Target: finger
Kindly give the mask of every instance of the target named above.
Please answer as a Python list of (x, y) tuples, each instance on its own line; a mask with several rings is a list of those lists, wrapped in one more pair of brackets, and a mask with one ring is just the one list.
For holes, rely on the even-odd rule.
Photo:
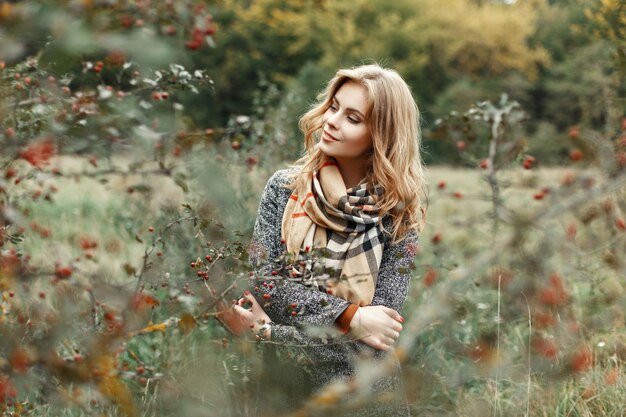
[(256, 304), (258, 305), (258, 303), (255, 298), (250, 291), (246, 290), (245, 292), (244, 290), (244, 298), (250, 302), (253, 306)]
[(394, 331), (390, 331), (386, 336), (389, 338), (391, 338), (394, 342), (398, 339), (400, 335), (399, 332)]
[(384, 336), (380, 338), (382, 343), (383, 344), (389, 347), (395, 343), (395, 340), (389, 337)]
[(250, 322), (254, 320), (254, 314), (242, 307), (238, 305), (235, 305), (232, 310), (236, 315), (240, 317), (243, 321)]
[(396, 321), (402, 323), (404, 320), (402, 316), (395, 310), (387, 307), (384, 307), (384, 310), (387, 315)]
[(386, 351), (390, 349), (391, 346), (382, 342), (380, 342), (375, 346), (373, 346), (375, 349), (380, 350)]
[(262, 312), (264, 315), (264, 311), (263, 309), (254, 296), (248, 291), (247, 291), (245, 292), (244, 293), (244, 297), (250, 302), (251, 306), (250, 310), (256, 312), (254, 313), (259, 314)]
[(391, 324), (390, 328), (398, 333), (402, 331), (403, 327), (401, 324), (396, 321), (395, 321)]
[(365, 337), (360, 339), (360, 340), (372, 348), (378, 350), (385, 350), (386, 346), (380, 339), (369, 336)]

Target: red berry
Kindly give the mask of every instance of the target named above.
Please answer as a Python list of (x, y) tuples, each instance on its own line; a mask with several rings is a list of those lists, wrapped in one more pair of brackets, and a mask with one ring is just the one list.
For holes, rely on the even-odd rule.
[(195, 268), (196, 267), (196, 263), (195, 262), (191, 262), (190, 266), (192, 267), (190, 268)]
[(441, 242), (442, 238), (441, 232), (440, 234), (439, 232), (434, 234), (432, 238), (432, 242), (433, 244), (437, 244)]
[(209, 263), (213, 262), (213, 260), (212, 256), (208, 255), (206, 255), (205, 258)]
[(626, 231), (626, 221), (624, 220), (625, 219), (620, 217), (616, 219), (615, 224), (618, 229), (622, 231)]
[(462, 152), (463, 151), (464, 151), (466, 147), (466, 143), (463, 141), (457, 141), (456, 144), (457, 150)]
[(489, 161), (486, 159), (482, 159), (479, 164), (479, 167), (482, 169), (487, 169), (489, 166)]
[(530, 169), (532, 168), (535, 161), (535, 157), (529, 155), (525, 157), (523, 164), (524, 169)]
[(580, 161), (583, 157), (583, 152), (579, 149), (572, 149), (569, 155), (571, 160), (575, 162)]
[(581, 372), (586, 370), (590, 368), (592, 364), (592, 353), (587, 347), (583, 347), (573, 354), (571, 361), (571, 365), (572, 369), (576, 372)]
[(437, 278), (437, 272), (435, 269), (429, 268), (425, 274), (423, 278), (424, 285), (428, 287), (432, 286), (435, 282)]
[(271, 297), (271, 295), (269, 294), (263, 294), (263, 298), (266, 299), (270, 299)]
[(446, 182), (443, 180), (438, 183), (438, 188), (440, 189), (444, 189), (446, 186)]
[(533, 198), (536, 200), (542, 200), (545, 196), (545, 195), (542, 191), (533, 195)]
[(231, 148), (234, 150), (239, 150), (241, 147), (241, 145), (239, 141), (235, 141), (231, 143)]
[(278, 272), (274, 270), (271, 272), (272, 277), (273, 276), (277, 276), (278, 274)]
[(154, 227), (150, 226), (148, 229), (149, 232), (154, 232), (155, 228), (154, 230)]
[(201, 45), (201, 41), (200, 41), (196, 39), (192, 39), (192, 40), (187, 41), (185, 45), (186, 48), (192, 50), (197, 50)]
[(292, 316), (296, 316), (298, 313), (296, 311), (292, 311), (291, 314)]
[(69, 267), (58, 267), (55, 271), (55, 275), (59, 278), (69, 278), (72, 274), (73, 270)]
[(458, 199), (462, 199), (463, 198), (463, 194), (460, 192), (457, 191), (453, 193), (453, 196)]
[(295, 303), (293, 303), (289, 306), (293, 309), (297, 308), (297, 304)]

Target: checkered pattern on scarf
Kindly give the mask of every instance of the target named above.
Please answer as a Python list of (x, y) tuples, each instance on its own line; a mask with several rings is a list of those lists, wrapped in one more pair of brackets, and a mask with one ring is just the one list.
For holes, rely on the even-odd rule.
[[(319, 172), (307, 174), (306, 189), (294, 191), (287, 204), (282, 218), (282, 236), (289, 252), (296, 254), (303, 249), (325, 248), (327, 253), (324, 266), (340, 271), (340, 279), (321, 282), (312, 278), (307, 284), (316, 285), (326, 290), (331, 290), (332, 294), (362, 306), (369, 305), (373, 298), (384, 247), (383, 233), (380, 218), (374, 208), (377, 199), (382, 193), (382, 187), (374, 187), (373, 196), (368, 190), (367, 184), (362, 183), (347, 190), (335, 160), (325, 159)], [(297, 275), (304, 271), (294, 270)]]

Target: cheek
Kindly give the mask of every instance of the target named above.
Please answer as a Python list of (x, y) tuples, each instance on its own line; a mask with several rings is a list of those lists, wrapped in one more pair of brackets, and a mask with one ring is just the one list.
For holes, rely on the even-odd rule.
[(360, 127), (354, 130), (353, 136), (355, 144), (360, 148), (366, 149), (371, 147), (372, 142), (369, 130), (365, 127)]

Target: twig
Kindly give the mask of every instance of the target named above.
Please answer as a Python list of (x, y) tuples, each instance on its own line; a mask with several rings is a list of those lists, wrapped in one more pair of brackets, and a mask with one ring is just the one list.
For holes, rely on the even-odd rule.
[(154, 238), (153, 237), (152, 246), (146, 248), (144, 252), (143, 261), (142, 267), (139, 273), (136, 275), (137, 281), (135, 292), (139, 292), (141, 288), (142, 281), (143, 275), (151, 265), (148, 261), (149, 257), (155, 249), (157, 244), (162, 241), (162, 237), (168, 230), (176, 225), (185, 221), (196, 221), (200, 219), (196, 216), (186, 217), (179, 218), (167, 224), (159, 234)]
[(528, 346), (528, 371), (527, 394), (527, 400), (526, 417), (530, 417), (530, 403), (531, 381), (531, 353), (532, 331), (532, 319), (530, 307), (528, 300), (524, 292), (521, 293), (525, 298), (528, 310), (528, 323), (529, 327)]
[(498, 276), (497, 309), (497, 315), (496, 319), (497, 327), (496, 354), (496, 369), (495, 384), (494, 413), (494, 417), (497, 415), (498, 406), (499, 398), (499, 374), (500, 368), (499, 364), (500, 354), (500, 334), (501, 294), (501, 279), (502, 275), (500, 273)]

